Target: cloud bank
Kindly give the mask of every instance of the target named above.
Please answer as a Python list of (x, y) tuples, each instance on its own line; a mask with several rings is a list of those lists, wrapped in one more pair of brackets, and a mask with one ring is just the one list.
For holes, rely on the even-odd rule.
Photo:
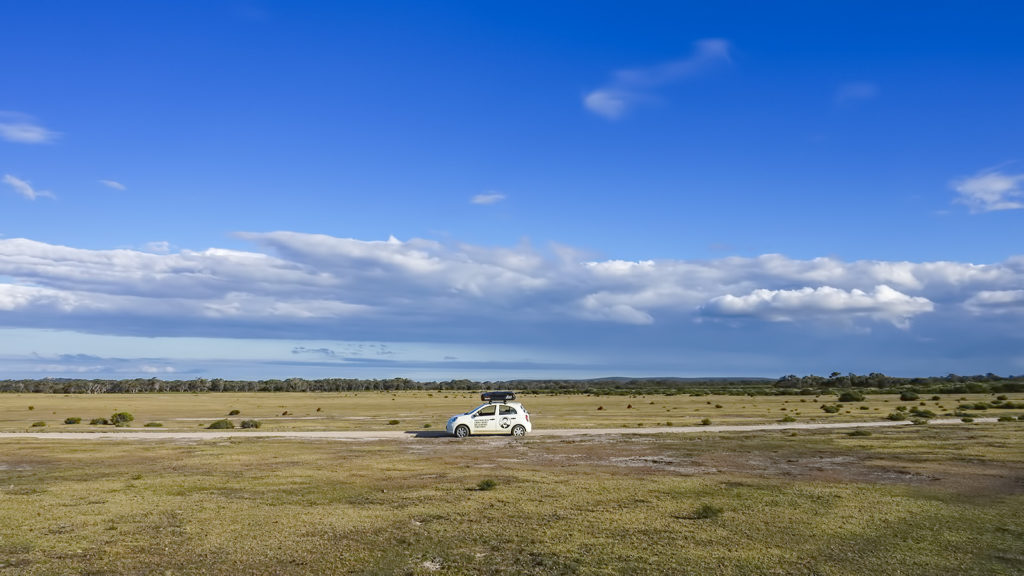
[(526, 245), (510, 248), (489, 248), (419, 239), (372, 241), (293, 232), (239, 233), (259, 249), (251, 251), (217, 249), (157, 253), (128, 250), (87, 250), (22, 239), (0, 239), (0, 320), (7, 326), (98, 331), (114, 334), (254, 337), (290, 333), (329, 338), (375, 337), (457, 339), (486, 327), (619, 326), (685, 326), (700, 322), (733, 322), (855, 325), (862, 330), (885, 324), (907, 330), (917, 319), (931, 315), (999, 316), (1024, 312), (1024, 256), (993, 264), (945, 262), (844, 261), (832, 258), (798, 260), (779, 255), (711, 260), (587, 260), (568, 250), (545, 254)]
[(629, 108), (641, 102), (653, 99), (655, 91), (658, 87), (680, 81), (721, 63), (727, 63), (730, 59), (730, 44), (724, 39), (704, 39), (695, 43), (693, 53), (687, 58), (663, 63), (652, 67), (620, 70), (615, 72), (607, 84), (588, 93), (583, 98), (583, 105), (588, 111), (610, 120), (616, 120), (625, 114)]

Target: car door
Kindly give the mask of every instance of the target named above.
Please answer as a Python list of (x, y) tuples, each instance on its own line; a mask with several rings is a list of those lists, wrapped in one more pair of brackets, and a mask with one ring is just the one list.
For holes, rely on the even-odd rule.
[(506, 405), (499, 405), (497, 424), (498, 422), (498, 432), (511, 433), (511, 428), (519, 422), (519, 416), (518, 412), (514, 407)]
[(493, 405), (484, 406), (473, 415), (473, 434), (484, 433), (492, 433), (497, 430), (497, 416), (496, 411), (497, 405)]

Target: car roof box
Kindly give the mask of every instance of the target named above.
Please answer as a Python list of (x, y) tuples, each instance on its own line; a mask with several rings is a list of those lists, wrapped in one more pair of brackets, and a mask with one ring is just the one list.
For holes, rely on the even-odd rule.
[(502, 401), (508, 401), (515, 400), (516, 396), (515, 392), (511, 391), (489, 391), (481, 394), (481, 400), (489, 402)]

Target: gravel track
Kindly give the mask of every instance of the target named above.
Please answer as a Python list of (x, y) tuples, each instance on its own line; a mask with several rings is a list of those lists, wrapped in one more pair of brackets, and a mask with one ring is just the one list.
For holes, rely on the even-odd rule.
[[(407, 440), (448, 438), (447, 433), (434, 431), (289, 431), (227, 430), (192, 432), (148, 431), (129, 431), (87, 432), (0, 432), (0, 439), (93, 440), (215, 440), (258, 437), (267, 438), (355, 441), (378, 440)], [(641, 435), (675, 433), (740, 432), (753, 431), (838, 429), (890, 427), (912, 425), (910, 421), (885, 421), (823, 423), (789, 423), (742, 425), (677, 426), (671, 427), (568, 429), (536, 429), (529, 436), (545, 437), (585, 436), (594, 435)], [(964, 424), (960, 419), (932, 419), (930, 425), (949, 425)], [(997, 422), (996, 418), (974, 418), (976, 423)]]

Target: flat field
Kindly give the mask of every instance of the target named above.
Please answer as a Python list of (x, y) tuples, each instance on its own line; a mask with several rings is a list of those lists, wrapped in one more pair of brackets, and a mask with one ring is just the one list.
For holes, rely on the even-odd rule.
[[(559, 438), (438, 438), (401, 441), (339, 442), (254, 439), (191, 442), (78, 442), (46, 440), (0, 440), (0, 574), (503, 574), (1024, 574), (1024, 422), (955, 426), (916, 426), (874, 431), (868, 437), (830, 431)], [(489, 479), (493, 489), (478, 488)]]
[[(228, 440), (103, 442), (0, 438), (0, 576), (87, 574), (136, 575), (197, 574), (1024, 574), (1024, 421), (848, 431), (785, 431), (559, 437), (412, 438), (387, 441), (335, 442), (241, 437)], [(474, 406), (475, 394), (425, 393), (80, 396), (0, 395), (0, 418), (8, 431), (26, 430), (31, 421), (46, 420), (45, 430), (85, 430), (110, 427), (60, 424), (68, 415), (88, 418), (122, 410), (136, 413), (135, 427), (149, 420), (194, 430), (207, 422), (173, 418), (217, 418), (234, 409), (282, 429), (394, 429), (387, 419), (400, 419), (400, 428), (440, 427), (448, 414)], [(790, 412), (800, 419), (881, 418), (902, 403), (894, 395), (846, 405), (838, 414), (824, 414), (812, 398), (539, 396), (523, 398), (538, 424), (549, 428), (692, 423), (707, 416), (717, 423), (771, 422)], [(284, 411), (321, 420), (268, 420)], [(926, 403), (954, 409), (961, 396)], [(1016, 413), (1009, 410), (987, 410), (986, 416)], [(979, 394), (962, 402), (993, 399)]]
[[(159, 423), (164, 430), (198, 430), (238, 409), (239, 415), (229, 417), (237, 425), (244, 419), (259, 419), (263, 430), (405, 430), (442, 429), (448, 417), (479, 405), (479, 394), (464, 392), (362, 392), (354, 393), (179, 393), (70, 395), (48, 394), (0, 394), (0, 431), (107, 431), (110, 427), (90, 426), (89, 421), (123, 411), (134, 414), (133, 429), (148, 423)], [(521, 395), (519, 399), (528, 408), (536, 428), (598, 428), (676, 425), (696, 425), (706, 417), (716, 424), (751, 424), (775, 422), (789, 415), (799, 422), (832, 422), (883, 419), (898, 407), (927, 409), (939, 415), (953, 413), (959, 404), (993, 401), (996, 394), (941, 395), (937, 401), (926, 395), (915, 401), (900, 401), (898, 395), (870, 395), (864, 402), (844, 404), (838, 413), (828, 414), (821, 410), (821, 404), (836, 405), (837, 396), (735, 396), (643, 395), (619, 396), (557, 395)], [(985, 416), (1022, 415), (1024, 410), (986, 410)], [(1024, 394), (1008, 394), (1010, 402), (1024, 402)], [(81, 424), (63, 424), (70, 417), (81, 418)], [(41, 421), (45, 426), (31, 426)]]

